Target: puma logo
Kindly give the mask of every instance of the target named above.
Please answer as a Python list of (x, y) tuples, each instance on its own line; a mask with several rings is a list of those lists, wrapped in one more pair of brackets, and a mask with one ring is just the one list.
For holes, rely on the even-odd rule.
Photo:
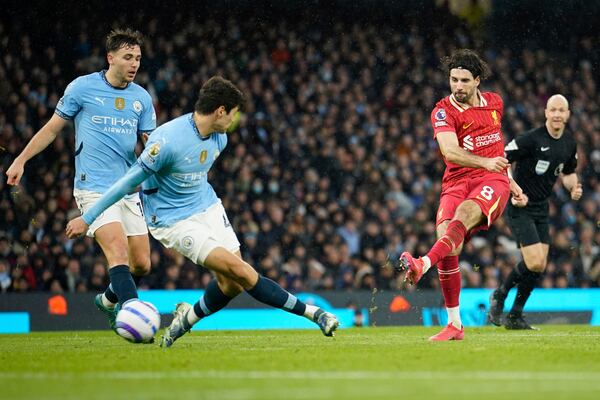
[(95, 100), (100, 103), (100, 104), (104, 106), (104, 104), (105, 98), (103, 98), (95, 97)]
[(475, 121), (472, 121), (468, 124), (463, 124), (462, 128), (464, 129), (468, 129), (474, 122)]

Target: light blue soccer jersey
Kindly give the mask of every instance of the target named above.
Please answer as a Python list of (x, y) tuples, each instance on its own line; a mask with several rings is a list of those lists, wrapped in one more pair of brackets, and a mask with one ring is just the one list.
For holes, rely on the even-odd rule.
[(54, 112), (64, 119), (74, 120), (76, 136), (75, 145), (75, 188), (103, 193), (126, 172), (137, 159), (134, 152), (138, 133), (153, 131), (156, 127), (156, 117), (151, 97), (147, 91), (135, 83), (130, 83), (124, 88), (113, 87), (106, 79), (104, 70), (79, 77), (68, 85)]
[(207, 176), (211, 167), (227, 144), (227, 134), (216, 132), (207, 137), (201, 137), (190, 113), (177, 118), (161, 126), (152, 133), (144, 151), (137, 161), (144, 171), (153, 175), (142, 184), (146, 222), (149, 226), (160, 227), (170, 226), (179, 221), (204, 211), (219, 200), (212, 186), (208, 183)]

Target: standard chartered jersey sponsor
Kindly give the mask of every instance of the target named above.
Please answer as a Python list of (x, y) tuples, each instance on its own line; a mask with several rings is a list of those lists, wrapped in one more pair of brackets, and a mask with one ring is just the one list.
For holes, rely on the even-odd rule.
[(497, 142), (501, 140), (501, 136), (499, 131), (495, 133), (476, 137), (476, 147), (481, 147), (489, 145)]

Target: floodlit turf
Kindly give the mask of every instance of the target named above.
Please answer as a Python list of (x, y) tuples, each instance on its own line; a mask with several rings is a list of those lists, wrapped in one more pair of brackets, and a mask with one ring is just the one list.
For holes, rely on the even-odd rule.
[(463, 342), (430, 343), (426, 340), (437, 328), (409, 327), (352, 329), (339, 331), (335, 338), (324, 338), (319, 331), (255, 331), (195, 332), (182, 338), (170, 349), (162, 349), (155, 345), (131, 345), (111, 332), (79, 332), (37, 333), (26, 335), (0, 335), (0, 399), (173, 399), (405, 399), (409, 398), (428, 399), (600, 399), (600, 328), (585, 326), (543, 326), (540, 332), (507, 331), (502, 328), (469, 328)]

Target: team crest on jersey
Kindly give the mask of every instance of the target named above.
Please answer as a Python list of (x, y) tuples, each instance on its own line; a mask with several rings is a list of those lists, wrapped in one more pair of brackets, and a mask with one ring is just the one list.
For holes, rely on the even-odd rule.
[(137, 100), (133, 102), (133, 108), (136, 113), (140, 113), (142, 109), (142, 105), (140, 101)]
[(494, 121), (494, 125), (500, 125), (499, 120), (496, 110), (493, 110), (491, 113), (491, 115)]
[(118, 110), (123, 110), (125, 107), (125, 99), (121, 97), (117, 97), (116, 99), (115, 97), (115, 108)]
[(200, 155), (199, 160), (201, 164), (204, 164), (207, 158), (207, 150), (202, 150)]
[(446, 113), (444, 109), (442, 108), (441, 108), (436, 112), (435, 116), (436, 120), (441, 121), (446, 119)]

